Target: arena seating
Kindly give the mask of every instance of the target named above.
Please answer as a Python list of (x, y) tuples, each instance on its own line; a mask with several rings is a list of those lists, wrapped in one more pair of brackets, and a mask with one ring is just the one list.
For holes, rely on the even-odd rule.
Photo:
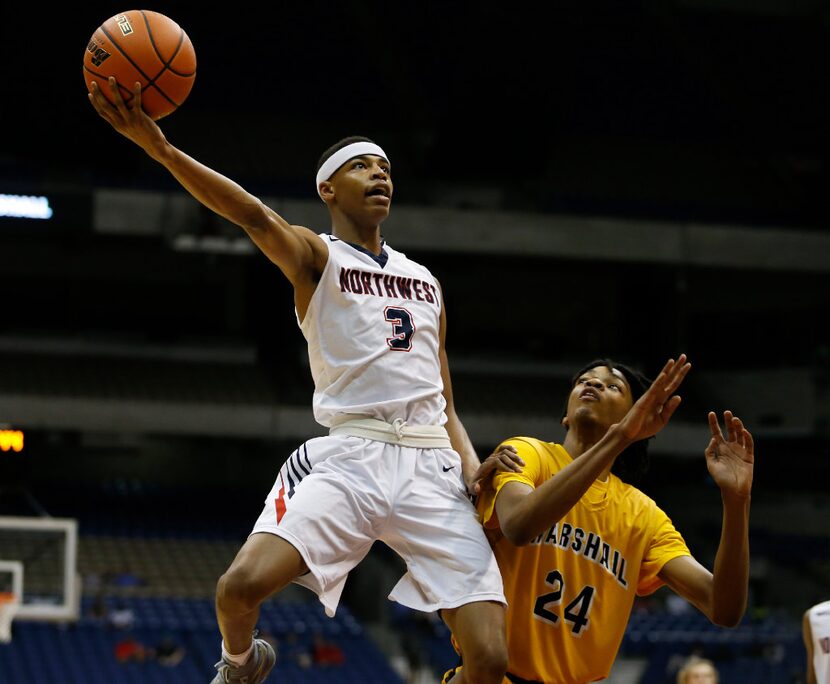
[[(64, 627), (46, 624), (18, 623), (14, 626), (14, 641), (0, 647), (0, 682), (48, 682), (52, 684), (189, 684), (203, 684), (218, 657), (219, 639), (211, 600), (204, 599), (134, 598), (107, 600), (108, 609), (125, 608), (132, 612), (133, 622), (131, 628), (117, 629), (102, 618), (91, 617), (92, 602), (85, 598), (83, 617), (77, 624)], [(263, 635), (276, 643), (279, 656), (275, 671), (281, 684), (314, 684), (321, 682), (356, 684), (371, 680), (399, 684), (400, 680), (348, 610), (342, 605), (334, 619), (327, 618), (318, 603), (288, 603), (268, 602), (263, 608), (259, 625)], [(128, 636), (150, 650), (166, 637), (183, 647), (185, 656), (177, 666), (163, 666), (150, 657), (120, 663), (115, 656), (116, 646)], [(346, 657), (342, 665), (325, 667), (313, 664), (311, 655), (314, 635), (321, 635), (341, 648)], [(291, 649), (298, 649), (310, 655), (306, 662), (292, 656)], [(289, 633), (297, 640), (288, 646)]]
[[(803, 669), (803, 649), (798, 625), (781, 616), (772, 616), (756, 622), (747, 619), (736, 629), (723, 629), (712, 624), (701, 613), (692, 612), (680, 616), (662, 611), (649, 613), (635, 613), (631, 616), (619, 656), (645, 658), (649, 664), (639, 684), (666, 684), (674, 681), (671, 664), (681, 661), (694, 652), (711, 659), (717, 664), (722, 683), (736, 684), (790, 684), (794, 675)], [(450, 643), (450, 633), (444, 625), (435, 623), (432, 636), (424, 636), (423, 647), (431, 667), (437, 672), (441, 672), (456, 664), (458, 659)]]
[(793, 675), (803, 670), (803, 652), (799, 625), (784, 616), (770, 616), (756, 620), (746, 617), (736, 629), (726, 629), (715, 626), (696, 610), (680, 615), (665, 612), (649, 613), (635, 613), (631, 616), (621, 651), (627, 655), (647, 658), (649, 665), (640, 684), (661, 684), (672, 680), (672, 664), (694, 653), (710, 659), (716, 663), (722, 681), (737, 684), (787, 684), (792, 681)]

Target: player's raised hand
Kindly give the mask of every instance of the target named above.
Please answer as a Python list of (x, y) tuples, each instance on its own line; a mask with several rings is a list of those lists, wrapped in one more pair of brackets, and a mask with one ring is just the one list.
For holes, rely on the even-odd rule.
[(634, 404), (619, 424), (619, 428), (624, 436), (631, 441), (637, 441), (648, 438), (658, 433), (667, 423), (681, 402), (681, 397), (674, 394), (691, 368), (691, 364), (687, 363), (685, 354), (681, 354), (677, 360), (669, 359), (660, 373), (648, 389)]
[(110, 77), (108, 81), (108, 86), (113, 104), (103, 95), (96, 82), (91, 83), (91, 90), (88, 95), (91, 103), (100, 116), (104, 119), (117, 131), (150, 153), (165, 142), (165, 138), (157, 124), (144, 112), (141, 106), (141, 83), (135, 82), (133, 92), (134, 96), (130, 104), (125, 103), (114, 78)]
[(750, 497), (754, 467), (754, 442), (751, 434), (744, 426), (740, 419), (727, 410), (724, 414), (724, 422), (726, 430), (726, 438), (722, 432), (715, 412), (707, 414), (712, 437), (705, 451), (708, 471), (724, 495), (744, 499)]
[(503, 444), (498, 447), (483, 461), (481, 465), (474, 474), (471, 481), (467, 483), (467, 488), (470, 494), (476, 496), (480, 494), (482, 486), (487, 480), (491, 476), (496, 472), (521, 472), (522, 468), (525, 464), (523, 460), (512, 445)]

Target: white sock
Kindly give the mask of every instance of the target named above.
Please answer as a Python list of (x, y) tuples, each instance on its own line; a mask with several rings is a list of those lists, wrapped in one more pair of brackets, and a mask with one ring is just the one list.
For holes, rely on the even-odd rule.
[(222, 643), (222, 657), (227, 661), (238, 667), (242, 666), (249, 660), (254, 648), (254, 644), (252, 640), (250, 647), (247, 650), (240, 654), (234, 655), (229, 653), (226, 649), (224, 641)]

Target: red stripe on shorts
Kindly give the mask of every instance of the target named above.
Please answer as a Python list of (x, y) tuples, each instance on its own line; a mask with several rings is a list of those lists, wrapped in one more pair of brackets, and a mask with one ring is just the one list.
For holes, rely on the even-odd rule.
[(277, 521), (278, 525), (286, 511), (286, 507), (284, 497), (285, 489), (283, 485), (280, 490), (278, 498), (275, 501), (276, 513)]

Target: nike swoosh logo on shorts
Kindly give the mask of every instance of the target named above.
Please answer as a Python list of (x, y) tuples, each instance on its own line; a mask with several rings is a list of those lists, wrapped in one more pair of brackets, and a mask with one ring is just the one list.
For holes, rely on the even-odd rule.
[(456, 466), (444, 466), (442, 467), (444, 472), (447, 472), (455, 467)]

